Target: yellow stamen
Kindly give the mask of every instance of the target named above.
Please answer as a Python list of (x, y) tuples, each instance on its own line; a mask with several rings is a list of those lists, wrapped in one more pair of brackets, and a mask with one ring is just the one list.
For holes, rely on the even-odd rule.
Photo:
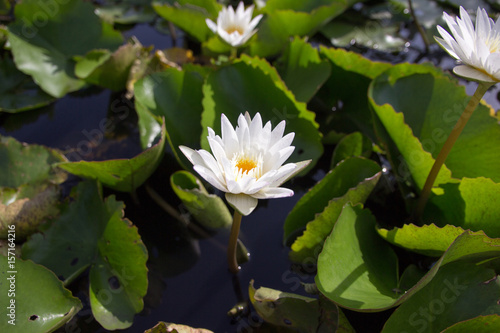
[(257, 162), (252, 159), (245, 157), (244, 158), (240, 158), (236, 163), (236, 167), (244, 173), (247, 173), (253, 169), (257, 166)]
[(243, 29), (241, 27), (235, 26), (230, 26), (225, 29), (228, 34), (232, 34), (234, 32), (238, 32), (239, 35), (243, 35)]

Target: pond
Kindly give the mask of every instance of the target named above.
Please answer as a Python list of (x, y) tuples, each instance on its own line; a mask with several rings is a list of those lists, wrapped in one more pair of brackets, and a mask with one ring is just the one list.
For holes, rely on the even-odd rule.
[[(307, 332), (308, 320), (297, 319), (302, 311), (309, 314), (309, 305), (299, 304), (295, 310), (282, 307), (278, 315), (265, 316), (259, 306), (250, 301), (249, 285), (319, 299), (318, 328), (323, 322), (337, 322), (357, 332), (396, 331), (395, 328), (419, 331), (422, 322), (436, 331), (458, 322), (454, 315), (462, 310), (466, 313), (459, 321), (500, 314), (500, 306), (493, 299), (500, 295), (500, 288), (491, 285), (490, 298), (482, 288), (484, 307), (458, 306), (449, 312), (432, 311), (433, 299), (409, 302), (419, 298), (419, 289), (459, 277), (471, 293), (464, 292), (456, 297), (465, 302), (479, 291), (469, 287), (478, 281), (465, 275), (470, 266), (457, 253), (463, 248), (478, 255), (473, 263), (482, 283), (500, 270), (489, 249), (476, 244), (480, 240), (489, 239), (493, 247), (500, 236), (500, 230), (489, 222), (499, 216), (495, 209), (482, 219), (473, 214), (483, 213), (465, 210), (456, 214), (453, 207), (458, 202), (468, 208), (474, 201), (453, 191), (462, 178), (472, 179), (471, 187), (483, 184), (485, 190), (477, 194), (491, 198), (487, 205), (500, 197), (498, 169), (483, 167), (473, 171), (473, 161), (461, 167), (457, 161), (461, 157), (478, 155), (478, 165), (498, 162), (498, 120), (486, 107), (471, 121), (485, 132), (482, 135), (471, 130), (463, 134), (468, 138), (477, 137), (468, 147), (463, 140), (458, 142), (460, 152), (450, 156), (450, 165), (447, 164), (455, 178), (440, 182), (442, 193), (455, 193), (461, 200), (449, 199), (446, 196), (431, 195), (430, 207), (423, 216), (427, 219), (416, 232), (431, 233), (427, 227), (433, 222), (447, 235), (459, 234), (463, 243), (435, 231), (444, 245), (427, 249), (359, 228), (353, 232), (368, 245), (359, 247), (371, 277), (358, 286), (355, 268), (339, 259), (331, 259), (331, 267), (345, 267), (349, 277), (342, 280), (360, 289), (337, 299), (323, 281), (327, 265), (324, 254), (311, 257), (310, 247), (304, 253), (289, 247), (306, 228), (307, 222), (341, 218), (350, 212), (361, 220), (376, 224), (380, 230), (410, 226), (411, 209), (424, 181), (419, 184), (420, 171), (410, 163), (411, 147), (404, 145), (414, 139), (433, 162), (438, 148), (427, 148), (425, 138), (433, 138), (433, 105), (443, 106), (446, 101), (450, 111), (463, 106), (464, 94), (448, 73), (457, 63), (434, 43), (427, 49), (407, 12), (403, 19), (381, 15), (390, 12), (395, 3), (349, 5), (325, 15), (339, 26), (347, 23), (336, 18), (344, 9), (348, 18), (369, 18), (377, 24), (375, 30), (360, 23), (354, 28), (346, 25), (357, 32), (348, 44), (331, 34), (339, 33), (334, 23), (318, 33), (313, 29), (301, 35), (311, 35), (310, 39), (293, 38), (292, 34), (282, 41), (269, 21), (263, 20), (261, 30), (277, 34), (272, 36), (284, 44), (297, 47), (285, 55), (273, 52), (273, 44), (259, 33), (249, 42), (252, 46), (246, 50), (254, 53), (246, 58), (240, 51), (239, 61), (227, 57), (233, 52), (221, 40), (211, 36), (200, 44), (200, 18), (212, 14), (217, 2), (182, 1), (170, 7), (170, 1), (151, 7), (151, 1), (133, 1), (135, 7), (121, 7), (112, 1), (93, 4), (118, 11), (121, 20), (128, 19), (122, 10), (129, 10), (133, 24), (113, 23), (125, 38), (133, 37), (146, 47), (150, 45), (154, 48), (137, 52), (137, 59), (145, 62), (144, 54), (178, 47), (194, 50), (196, 64), (182, 63), (177, 78), (174, 68), (160, 58), (148, 58), (147, 70), (136, 78), (135, 100), (130, 98), (130, 89), (108, 89), (103, 78), (86, 77), (92, 83), (59, 95), (49, 88), (54, 101), (25, 112), (0, 112), (0, 137), (12, 137), (27, 144), (36, 144), (60, 150), (70, 162), (130, 159), (140, 155), (144, 150), (152, 151), (164, 144), (165, 155), (155, 163), (155, 170), (140, 184), (129, 191), (120, 191), (104, 182), (101, 196), (111, 208), (111, 197), (125, 204), (124, 217), (134, 224), (140, 239), (134, 239), (134, 245), (142, 241), (147, 249), (147, 293), (143, 296), (144, 308), (132, 313), (133, 322), (119, 330), (124, 332), (141, 332), (153, 328), (160, 320), (215, 332)], [(182, 200), (172, 190), (171, 175), (184, 168), (194, 171), (180, 154), (178, 144), (207, 148), (199, 134), (207, 132), (200, 125), (208, 123), (220, 135), (220, 113), (227, 113), (233, 126), (240, 109), (267, 105), (271, 110), (251, 110), (262, 113), (264, 123), (270, 120), (274, 128), (281, 119), (287, 122), (285, 133), (294, 130), (296, 150), (290, 160), (313, 159), (312, 167), (283, 185), (295, 191), (292, 197), (258, 201), (258, 207), (249, 215), (243, 217), (239, 238), (251, 254), (237, 275), (229, 272), (226, 257), (230, 228), (208, 228), (195, 219)], [(48, 265), (83, 306), (72, 319), (56, 329), (57, 332), (106, 332), (116, 326), (103, 324), (114, 320), (99, 313), (99, 320), (94, 317), (89, 292), (98, 288), (93, 271), (87, 267), (105, 265), (98, 260), (69, 276)], [(357, 131), (371, 148), (333, 163), (337, 148), (344, 137)], [(61, 211), (66, 212), (67, 206), (79, 201), (74, 189), (87, 177), (84, 173), (67, 173), (67, 179), (60, 184)], [(389, 91), (388, 104), (406, 110), (402, 123), (417, 134), (397, 133), (382, 114), (382, 100)], [(420, 322), (416, 319), (402, 326), (408, 312), (428, 305), (434, 315), (440, 319)], [(21, 258), (56, 265), (45, 257), (37, 261), (37, 254), (46, 250), (28, 236), (29, 246), (23, 247)], [(306, 1), (301, 5), (291, 4), (312, 15), (324, 15), (312, 9), (336, 7), (329, 1)], [(269, 8), (258, 13), (288, 17), (284, 1), (268, 1)], [(322, 301), (328, 298), (341, 308), (347, 319), (320, 317), (326, 314), (331, 315)], [(347, 230), (332, 226), (320, 243), (352, 235)], [(497, 86), (490, 87), (484, 98), (494, 111), (500, 108)], [(15, 28), (10, 33), (10, 46), (4, 46), (3, 57), (16, 56)], [(320, 216), (335, 201), (348, 200), (347, 209), (343, 203), (336, 214)], [(382, 42), (397, 27), (397, 38), (404, 40), (403, 47)], [(478, 84), (460, 78), (459, 85), (465, 86), (465, 95), (472, 96)], [(99, 58), (112, 54), (99, 51), (84, 61), (105, 63)], [(224, 193), (204, 181), (207, 191), (224, 199)], [(417, 18), (430, 14), (423, 9), (422, 1), (416, 1)], [(116, 289), (127, 288), (127, 275), (119, 276)], [(486, 143), (491, 155), (477, 153), (478, 148), (473, 146)], [(428, 67), (389, 67), (398, 64), (430, 64)], [(305, 69), (294, 63), (294, 57), (304, 57)], [(13, 169), (13, 161), (2, 162), (1, 170)], [(401, 315), (394, 311), (401, 304), (410, 304)], [(122, 268), (140, 266), (142, 262), (128, 261)], [(484, 230), (487, 235), (464, 232), (467, 229)], [(62, 6), (68, 3), (80, 6), (79, 0), (56, 2)], [(367, 106), (369, 100), (373, 111), (371, 120), (361, 118), (370, 115)], [(197, 105), (198, 109), (179, 112), (184, 106)], [(366, 308), (358, 295), (369, 295)], [(129, 319), (121, 320), (122, 313), (106, 315), (119, 318), (120, 325)], [(380, 62), (387, 62), (386, 82)], [(53, 30), (57, 23), (36, 25), (41, 30), (50, 25)], [(431, 2), (435, 11), (443, 12), (438, 2)], [(324, 194), (330, 191), (342, 191), (340, 196)], [(167, 135), (160, 130), (163, 116)], [(412, 177), (402, 179), (401, 168)], [(168, 18), (179, 27), (171, 25), (159, 17)], [(300, 215), (302, 225), (292, 230)], [(328, 252), (339, 249), (328, 242)], [(176, 108), (175, 113), (165, 111), (165, 106)], [(392, 260), (380, 261), (383, 252)], [(365, 90), (357, 96), (357, 83)], [(338, 41), (340, 48), (333, 48), (331, 41)], [(458, 12), (456, 5), (444, 9)], [(443, 105), (440, 104), (438, 95), (443, 94)], [(0, 188), (19, 186), (0, 184)], [(332, 326), (321, 327), (327, 333)], [(118, 179), (126, 177), (111, 172)], [(166, 98), (159, 97), (164, 88)], [(365, 109), (354, 110), (364, 103)], [(318, 84), (312, 89), (306, 83)], [(352, 190), (352, 198), (344, 194)], [(36, 6), (35, 0), (25, 3)], [(406, 93), (410, 102), (400, 95)], [(127, 261), (126, 255), (116, 257)], [(370, 100), (366, 97), (370, 85)], [(296, 213), (303, 208), (308, 213)], [(42, 227), (38, 231), (51, 233)], [(82, 236), (83, 245), (89, 239)], [(287, 305), (290, 299), (280, 299)], [(491, 322), (499, 325), (496, 317)]]

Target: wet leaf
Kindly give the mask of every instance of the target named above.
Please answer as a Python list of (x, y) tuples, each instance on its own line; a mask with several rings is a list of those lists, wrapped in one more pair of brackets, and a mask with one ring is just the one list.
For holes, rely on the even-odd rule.
[(264, 122), (271, 121), (273, 127), (283, 120), (287, 121), (285, 133), (294, 132), (295, 136), (293, 143), (295, 149), (289, 160), (293, 162), (311, 159), (313, 160), (305, 170), (309, 170), (322, 153), (321, 136), (318, 130), (318, 125), (314, 119), (315, 115), (307, 109), (305, 103), (297, 102), (292, 93), (288, 90), (276, 71), (267, 61), (242, 55), (235, 63), (221, 68), (209, 74), (203, 86), (203, 106), (201, 144), (204, 149), (209, 150), (207, 138), (208, 132), (207, 127), (211, 127), (216, 133), (221, 133), (220, 124), (221, 115), (223, 112), (234, 125), (239, 115), (248, 111), (252, 117), (259, 111)]
[(317, 256), (324, 238), (329, 234), (344, 204), (350, 201), (354, 203), (364, 202), (377, 182), (380, 176), (380, 166), (372, 160), (356, 157), (344, 160), (340, 163), (312, 188), (300, 199), (286, 218), (284, 228), (284, 240), (286, 244), (296, 241), (297, 234), (307, 228), (304, 238), (295, 245), (295, 251), (307, 251), (314, 250), (318, 252), (313, 257)]
[(152, 328), (145, 331), (144, 333), (200, 333), (214, 333), (211, 331), (206, 329), (198, 328), (194, 328), (184, 325), (170, 323), (164, 322), (160, 322)]
[(9, 226), (14, 225), (16, 232), (16, 240), (21, 241), (36, 231), (40, 224), (57, 215), (59, 211), (57, 206), (60, 192), (59, 186), (52, 184), (43, 184), (38, 186), (34, 186), (22, 185), (16, 189), (0, 187), (0, 238), (6, 238), (9, 230)]
[(66, 175), (56, 168), (55, 164), (66, 160), (62, 154), (55, 150), (40, 145), (32, 144), (24, 144), (10, 137), (4, 137), (0, 136), (0, 186), (14, 188), (28, 183), (33, 184), (48, 181), (54, 183), (61, 183), (66, 179)]
[[(480, 315), (500, 314), (500, 306), (497, 302), (500, 297), (500, 282), (494, 270), (473, 264), (457, 262), (446, 265), (439, 269), (435, 277), (417, 293), (395, 310), (386, 323), (382, 332), (394, 332), (405, 326), (406, 332), (420, 332), (424, 331), (435, 332), (440, 332), (451, 325), (467, 319), (471, 319)], [(485, 331), (492, 331), (493, 327), (488, 327)]]
[(348, 321), (335, 304), (325, 299), (318, 299), (306, 297), (301, 295), (284, 292), (278, 290), (262, 287), (255, 289), (252, 280), (249, 286), (249, 294), (250, 300), (259, 315), (268, 323), (281, 327), (291, 328), (300, 332), (335, 332), (342, 327), (341, 332), (354, 332)]
[(294, 94), (297, 100), (303, 102), (308, 102), (315, 94), (330, 75), (330, 66), (329, 61), (320, 59), (318, 51), (313, 46), (302, 39), (295, 38), (289, 45), (280, 62), (283, 64), (281, 70), (278, 66), (278, 70), (286, 85)]
[[(161, 116), (165, 118), (165, 125), (171, 147), (177, 158), (180, 162), (188, 163), (180, 152), (178, 145), (184, 145), (195, 148), (199, 146), (199, 140), (201, 132), (202, 90), (203, 77), (197, 72), (193, 70), (180, 70), (173, 68), (169, 68), (164, 71), (150, 75), (138, 81), (135, 85), (135, 103), (139, 118), (139, 128), (141, 132), (141, 142), (143, 146), (148, 146), (157, 134), (158, 120)], [(182, 161), (178, 156), (182, 156)]]
[(101, 86), (116, 91), (125, 89), (132, 65), (142, 50), (142, 46), (129, 43), (118, 48), (115, 52), (105, 49), (93, 50), (89, 52), (82, 57), (76, 57), (75, 75), (89, 83)]
[(143, 0), (121, 1), (108, 0), (101, 4), (96, 8), (95, 13), (103, 20), (112, 24), (125, 24), (123, 25), (131, 24), (152, 22), (157, 15), (151, 5), (152, 0)]
[(144, 183), (156, 169), (162, 158), (164, 153), (166, 137), (165, 126), (162, 126), (162, 136), (160, 140), (157, 144), (136, 156), (130, 159), (120, 159), (101, 161), (89, 161), (67, 162), (58, 164), (59, 167), (71, 173), (84, 178), (94, 179), (98, 180), (103, 184), (108, 187), (118, 191), (131, 192)]
[(67, 285), (90, 266), (90, 280), (89, 291), (91, 299), (92, 312), (101, 325), (107, 329), (122, 329), (131, 326), (134, 314), (140, 312), (143, 306), (142, 300), (147, 290), (147, 252), (135, 227), (127, 220), (123, 218), (124, 205), (112, 196), (103, 201), (97, 183), (93, 181), (82, 181), (74, 190), (71, 203), (61, 210), (60, 216), (43, 232), (33, 235), (24, 245), (22, 251), (23, 258), (30, 259), (53, 270)]
[(52, 103), (55, 99), (41, 90), (33, 81), (30, 77), (18, 70), (15, 66), (14, 62), (8, 57), (0, 58), (0, 76), (2, 79), (0, 82), (0, 111), (12, 113), (30, 110)]
[(213, 33), (208, 27), (205, 21), (206, 17), (212, 19), (212, 21), (216, 21), (219, 12), (222, 7), (214, 0), (179, 0), (174, 2), (170, 1), (163, 3), (157, 2), (153, 3), (153, 8), (160, 16), (173, 23), (199, 42), (202, 42), (208, 39)]
[(17, 258), (13, 261), (4, 256), (0, 256), (0, 282), (1, 301), (0, 314), (3, 318), (0, 322), (0, 331), (5, 332), (51, 332), (67, 323), (82, 307), (80, 300), (72, 296), (71, 292), (65, 288), (60, 280), (48, 269), (29, 260), (25, 261)]
[(369, 138), (365, 136), (359, 132), (354, 132), (343, 137), (336, 146), (333, 154), (331, 163), (330, 168), (333, 169), (338, 163), (347, 158), (355, 156), (360, 156), (368, 158), (372, 152), (372, 143)]
[(412, 224), (406, 224), (401, 228), (396, 228), (389, 230), (382, 228), (377, 228), (377, 231), (384, 239), (393, 244), (411, 251), (425, 255), (438, 257), (442, 255), (456, 238), (464, 232), (464, 229), (451, 225), (447, 225), (441, 228), (434, 224), (419, 226)]
[(170, 182), (173, 190), (195, 219), (204, 226), (210, 228), (223, 228), (232, 225), (232, 217), (225, 203), (219, 196), (208, 193), (200, 180), (195, 176), (189, 172), (185, 171), (178, 171), (170, 176)]
[(115, 50), (123, 41), (121, 34), (113, 29), (109, 24), (100, 22), (99, 18), (94, 14), (94, 8), (90, 3), (79, 0), (70, 0), (62, 2), (54, 2), (49, 5), (36, 0), (27, 0), (15, 6), (15, 22), (8, 26), (8, 37), (14, 57), (14, 61), (19, 70), (33, 77), (34, 81), (46, 92), (55, 97), (61, 97), (70, 92), (75, 91), (83, 87), (85, 82), (77, 78), (74, 73), (74, 61), (72, 57), (78, 55), (83, 55), (93, 49), (106, 49)]

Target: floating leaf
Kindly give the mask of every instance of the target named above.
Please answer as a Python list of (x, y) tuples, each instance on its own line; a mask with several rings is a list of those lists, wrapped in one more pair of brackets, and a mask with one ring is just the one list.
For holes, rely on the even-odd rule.
[(382, 228), (377, 228), (377, 231), (384, 239), (393, 244), (411, 251), (425, 255), (438, 257), (442, 255), (459, 235), (460, 235), (465, 231), (460, 227), (451, 225), (447, 225), (441, 228), (434, 224), (419, 226), (412, 224), (406, 224), (401, 228), (396, 228), (389, 230)]
[(496, 314), (480, 316), (459, 322), (453, 325), (442, 331), (444, 333), (450, 333), (473, 332), (478, 332), (488, 330), (496, 331), (500, 330), (500, 316)]
[(165, 125), (171, 147), (180, 162), (180, 151), (178, 145), (185, 145), (191, 147), (199, 147), (199, 136), (202, 130), (200, 125), (202, 109), (202, 88), (203, 78), (199, 73), (193, 70), (180, 70), (173, 68), (169, 68), (164, 71), (150, 75), (138, 81), (135, 85), (135, 103), (139, 117), (139, 126), (141, 133), (141, 141), (143, 146), (148, 146), (156, 136), (157, 118), (165, 117)]
[[(418, 189), (422, 188), (434, 160), (470, 98), (465, 92), (464, 88), (458, 85), (447, 76), (433, 67), (426, 65), (401, 64), (393, 67), (373, 81), (369, 91), (370, 100), (377, 116), (389, 137), (385, 143), (388, 147), (391, 163), (400, 180), (413, 180)], [(500, 128), (496, 119), (489, 114), (489, 109), (480, 104), (471, 117), (447, 158), (436, 181), (435, 185), (448, 182), (449, 178), (478, 177), (487, 177), (496, 182), (500, 182), (500, 169), (496, 166), (500, 164)]]
[(70, 92), (75, 91), (83, 87), (85, 82), (74, 75), (74, 62), (71, 58), (76, 55), (83, 55), (93, 49), (106, 49), (115, 50), (123, 41), (121, 34), (113, 30), (109, 24), (100, 22), (99, 18), (94, 14), (94, 8), (90, 3), (79, 0), (69, 0), (62, 2), (54, 2), (50, 5), (36, 0), (27, 0), (15, 6), (15, 21), (8, 25), (8, 36), (15, 62), (19, 70), (33, 77), (34, 81), (46, 92), (55, 97), (61, 97)]
[(0, 58), (0, 76), (3, 80), (0, 80), (0, 111), (12, 113), (30, 110), (52, 103), (55, 99), (41, 90), (36, 85), (31, 78), (18, 70), (15, 66), (14, 62), (8, 57)]
[(162, 17), (176, 25), (199, 42), (207, 40), (209, 36), (213, 34), (206, 24), (205, 19), (209, 18), (216, 22), (219, 11), (222, 7), (214, 0), (178, 0), (173, 3), (170, 1), (166, 3), (160, 2), (153, 3), (154, 10)]
[(53, 166), (58, 162), (66, 161), (64, 156), (57, 151), (40, 145), (32, 144), (29, 145), (21, 143), (13, 138), (0, 136), (0, 186), (15, 188), (28, 183), (33, 184), (48, 181), (54, 183), (62, 183), (67, 177)]
[(124, 206), (112, 196), (103, 201), (96, 181), (83, 181), (75, 189), (71, 203), (61, 210), (60, 216), (42, 233), (34, 234), (24, 245), (22, 251), (23, 258), (28, 258), (49, 268), (68, 284), (90, 266), (90, 284), (89, 289), (93, 314), (106, 329), (122, 329), (131, 326), (134, 314), (142, 310), (142, 300), (147, 290), (147, 251), (135, 227), (127, 220), (122, 219)]
[(193, 328), (188, 326), (177, 324), (164, 322), (160, 322), (152, 328), (145, 331), (144, 333), (171, 333), (169, 332), (176, 333), (213, 333), (212, 331), (205, 329), (197, 328)]
[(61, 281), (48, 269), (31, 261), (25, 261), (17, 258), (13, 260), (4, 256), (0, 256), (0, 282), (1, 301), (0, 314), (2, 318), (0, 322), (0, 331), (5, 332), (27, 332), (39, 333), (55, 331), (66, 323), (83, 307), (79, 299), (72, 296), (70, 291), (65, 289)]
[(160, 162), (163, 156), (165, 147), (165, 126), (162, 126), (162, 136), (160, 140), (157, 144), (136, 156), (130, 159), (119, 159), (103, 161), (89, 161), (67, 162), (58, 164), (58, 167), (78, 176), (91, 179), (97, 179), (106, 186), (118, 191), (131, 192), (144, 183), (156, 169)]
[[(318, 218), (318, 222), (313, 222), (309, 228), (312, 228), (314, 224), (319, 224), (323, 219), (327, 218), (328, 222), (322, 227), (314, 232), (315, 235), (321, 234), (318, 239), (310, 244), (314, 247), (321, 244), (325, 237), (331, 232), (333, 225), (345, 202), (352, 200), (355, 202), (364, 202), (377, 182), (380, 176), (380, 166), (373, 161), (366, 159), (357, 157), (353, 157), (345, 160), (337, 165), (335, 169), (332, 170), (300, 199), (286, 218), (284, 226), (284, 239), (286, 244), (290, 244), (295, 240), (297, 231), (301, 233), (308, 223)], [(324, 216), (320, 215), (323, 211)]]
[(345, 159), (350, 157), (357, 156), (369, 157), (372, 151), (372, 143), (369, 138), (365, 136), (359, 132), (354, 132), (349, 134), (342, 138), (336, 146), (332, 156), (332, 160), (330, 168), (332, 169), (340, 162)]
[(93, 50), (89, 52), (82, 57), (76, 57), (75, 75), (89, 83), (101, 86), (109, 89), (117, 91), (125, 89), (132, 65), (137, 58), (139, 53), (141, 52), (142, 46), (129, 43), (120, 47), (114, 53), (106, 49)]
[(178, 171), (171, 175), (170, 180), (172, 188), (176, 194), (182, 201), (188, 210), (199, 223), (206, 227), (213, 228), (223, 228), (232, 225), (232, 217), (225, 203), (219, 196), (208, 193), (199, 179), (192, 174), (186, 171)]
[(361, 310), (369, 310), (389, 307), (393, 305), (399, 297), (395, 290), (398, 285), (398, 265), (397, 258), (390, 245), (377, 235), (375, 231), (375, 217), (367, 210), (363, 210), (360, 205), (353, 207), (346, 203), (330, 235), (325, 241), (323, 249), (318, 258), (318, 270), (316, 278), (316, 283), (320, 292), (333, 301), (346, 308)]
[(325, 299), (316, 299), (263, 287), (255, 290), (252, 279), (249, 286), (249, 296), (252, 304), (259, 315), (267, 322), (276, 326), (290, 328), (302, 332), (336, 332), (341, 326), (343, 332), (354, 332), (349, 323), (335, 304)]
[[(8, 230), (11, 225), (15, 226), (16, 236), (16, 240), (20, 241), (35, 232), (42, 223), (49, 218), (57, 215), (59, 211), (57, 207), (60, 191), (59, 186), (52, 184), (43, 184), (34, 186), (22, 185), (16, 189), (0, 187), (0, 238), (7, 238)], [(13, 192), (8, 194), (5, 192)]]
[[(500, 297), (500, 283), (494, 270), (474, 264), (457, 262), (449, 264), (439, 269), (435, 277), (424, 287), (394, 311), (386, 323), (382, 332), (392, 332), (397, 331), (404, 326), (406, 332), (440, 332), (451, 325), (464, 320), (473, 318), (480, 315), (500, 314), (500, 306), (497, 302)], [(482, 330), (466, 330), (460, 332), (473, 332)], [(494, 331), (493, 327), (488, 327), (485, 331)]]
[(322, 153), (321, 136), (318, 130), (318, 126), (314, 119), (315, 114), (307, 110), (305, 104), (296, 101), (292, 93), (288, 90), (275, 69), (264, 60), (243, 55), (240, 59), (231, 65), (225, 66), (209, 74), (203, 86), (203, 99), (202, 132), (201, 136), (203, 148), (209, 150), (207, 138), (208, 132), (207, 127), (211, 127), (215, 132), (220, 134), (220, 117), (223, 112), (234, 125), (238, 116), (248, 111), (252, 117), (259, 111), (264, 122), (271, 121), (274, 128), (279, 121), (286, 120), (286, 133), (295, 132), (293, 144), (296, 147), (289, 161), (294, 161), (311, 159), (314, 161), (308, 166), (309, 170)]
[(286, 85), (294, 94), (297, 100), (303, 102), (308, 102), (314, 95), (330, 75), (330, 66), (329, 61), (320, 59), (318, 51), (312, 45), (301, 39), (295, 38), (289, 45), (280, 62), (283, 62), (282, 69), (278, 69)]
[(157, 16), (157, 15), (151, 5), (152, 0), (127, 0), (123, 1), (117, 0), (107, 0), (96, 8), (95, 12), (100, 18), (109, 23), (116, 24), (131, 24), (152, 22)]

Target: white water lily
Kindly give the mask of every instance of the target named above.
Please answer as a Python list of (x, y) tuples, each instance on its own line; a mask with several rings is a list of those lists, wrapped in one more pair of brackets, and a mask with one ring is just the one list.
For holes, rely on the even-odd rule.
[(453, 69), (456, 75), (477, 81), (495, 83), (500, 81), (500, 18), (495, 22), (490, 18), (485, 10), (480, 8), (477, 9), (476, 21), (474, 26), (466, 10), (460, 6), (460, 18), (454, 19), (445, 12), (443, 16), (450, 30), (452, 35), (440, 26), (436, 27), (443, 38), (435, 37), (436, 41), (453, 57), (463, 63)]
[(263, 16), (259, 15), (252, 19), (252, 17), (254, 6), (252, 5), (245, 10), (243, 2), (240, 2), (236, 10), (236, 11), (231, 7), (225, 7), (218, 13), (217, 24), (210, 19), (206, 19), (207, 26), (215, 33), (219, 35), (222, 39), (233, 47), (238, 47), (245, 43), (257, 30), (255, 28)]
[(208, 128), (208, 141), (213, 155), (204, 149), (196, 150), (183, 146), (179, 147), (184, 154), (194, 166), (195, 170), (207, 181), (216, 188), (226, 193), (225, 197), (229, 204), (243, 215), (248, 215), (256, 208), (259, 199), (268, 199), (292, 196), (294, 191), (279, 186), (299, 172), (309, 164), (311, 160), (294, 163), (283, 164), (294, 151), (294, 146), (291, 146), (294, 136), (293, 132), (283, 136), (285, 128), (285, 121), (280, 122), (272, 131), (270, 121), (263, 126), (261, 117), (258, 112), (252, 120), (247, 111), (245, 115), (241, 114), (238, 119), (238, 125), (235, 129), (223, 113), (221, 119), (221, 136), (216, 135), (212, 129)]

